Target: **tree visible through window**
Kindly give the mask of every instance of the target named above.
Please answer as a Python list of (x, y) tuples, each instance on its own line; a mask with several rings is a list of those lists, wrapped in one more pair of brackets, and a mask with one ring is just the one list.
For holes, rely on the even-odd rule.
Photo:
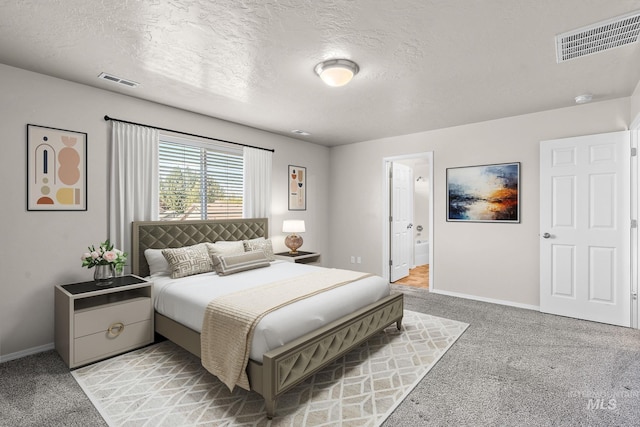
[(242, 218), (243, 168), (242, 150), (217, 144), (210, 144), (170, 137), (161, 137), (159, 149), (159, 184), (160, 220), (213, 219)]

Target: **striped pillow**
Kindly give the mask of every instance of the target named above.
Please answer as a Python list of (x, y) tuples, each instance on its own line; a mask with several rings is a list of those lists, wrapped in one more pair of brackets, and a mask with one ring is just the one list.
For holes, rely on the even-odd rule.
[(202, 273), (211, 272), (214, 270), (212, 261), (209, 255), (206, 244), (204, 243), (186, 247), (171, 249), (165, 249), (161, 251), (168, 263), (171, 271), (171, 278), (179, 278)]
[(222, 276), (258, 268), (267, 267), (271, 264), (262, 250), (256, 250), (239, 254), (222, 256), (224, 255), (216, 255), (212, 256), (213, 264), (216, 272)]

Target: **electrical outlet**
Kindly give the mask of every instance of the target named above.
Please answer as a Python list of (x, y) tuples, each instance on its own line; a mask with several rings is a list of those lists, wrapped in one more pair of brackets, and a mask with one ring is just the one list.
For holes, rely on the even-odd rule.
[(361, 256), (358, 256), (356, 260), (356, 262), (357, 264), (361, 264), (362, 260)]
[(354, 264), (355, 262), (355, 256), (351, 256), (350, 259), (351, 264)]

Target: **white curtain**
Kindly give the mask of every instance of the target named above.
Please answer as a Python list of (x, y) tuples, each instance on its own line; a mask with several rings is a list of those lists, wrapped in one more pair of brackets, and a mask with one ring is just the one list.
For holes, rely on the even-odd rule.
[(114, 121), (112, 121), (112, 137), (110, 174), (109, 233), (110, 239), (114, 246), (130, 254), (131, 250), (131, 221), (157, 220), (159, 211), (158, 168), (159, 132), (155, 129)]
[(243, 204), (243, 218), (269, 218), (271, 206), (271, 194), (272, 156), (272, 152), (266, 150), (244, 147), (243, 152), (244, 181)]

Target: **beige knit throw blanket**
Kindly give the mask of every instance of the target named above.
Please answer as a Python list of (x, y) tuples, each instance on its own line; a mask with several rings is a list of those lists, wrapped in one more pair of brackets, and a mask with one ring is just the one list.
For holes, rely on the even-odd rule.
[(249, 391), (250, 386), (246, 372), (254, 328), (265, 315), (279, 308), (297, 301), (372, 275), (359, 272), (337, 269), (328, 269), (229, 294), (212, 300), (206, 308), (201, 335), (201, 352), (202, 364), (206, 369), (217, 377), (232, 390), (237, 385)]

